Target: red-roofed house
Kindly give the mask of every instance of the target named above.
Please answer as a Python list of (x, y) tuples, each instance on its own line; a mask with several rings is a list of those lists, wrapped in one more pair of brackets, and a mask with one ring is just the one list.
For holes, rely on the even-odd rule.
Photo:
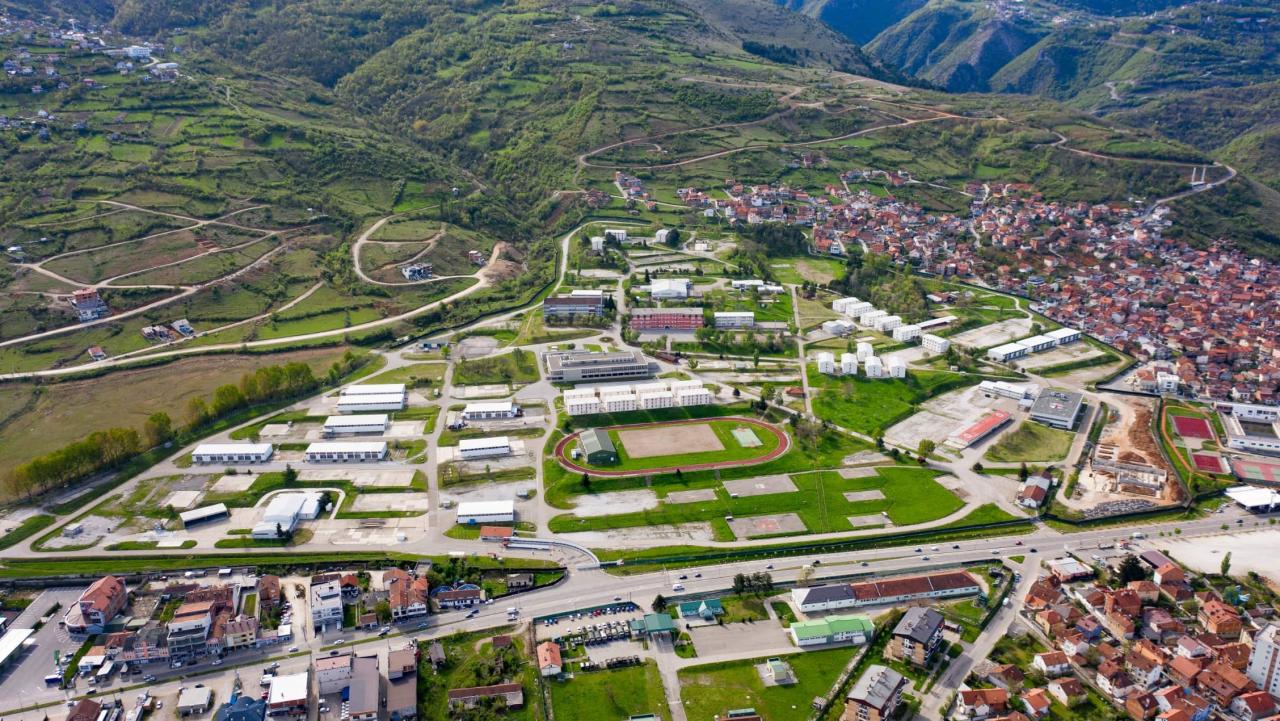
[(541, 675), (545, 677), (559, 675), (562, 670), (562, 658), (560, 646), (553, 641), (545, 641), (537, 646), (537, 652), (538, 664)]
[(66, 628), (69, 633), (77, 635), (103, 633), (107, 624), (126, 606), (128, 595), (124, 581), (113, 576), (108, 575), (97, 580), (86, 589), (75, 604), (71, 606), (64, 619)]

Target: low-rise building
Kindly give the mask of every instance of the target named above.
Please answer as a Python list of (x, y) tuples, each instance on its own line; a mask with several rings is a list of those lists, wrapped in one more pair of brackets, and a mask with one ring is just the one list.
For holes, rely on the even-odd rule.
[(1046, 389), (1039, 394), (1031, 408), (1030, 415), (1032, 419), (1051, 427), (1068, 430), (1075, 429), (1084, 408), (1084, 395), (1077, 392)]
[(273, 717), (285, 716), (290, 717), (305, 718), (307, 714), (310, 700), (310, 680), (308, 672), (304, 671), (299, 673), (276, 676), (271, 680), (267, 701), (267, 715)]
[(388, 444), (384, 441), (376, 442), (319, 442), (311, 443), (304, 452), (304, 459), (308, 462), (322, 463), (345, 462), (375, 462), (384, 460), (387, 454)]
[(390, 420), (389, 415), (385, 414), (363, 414), (344, 416), (331, 416), (326, 418), (322, 430), (325, 437), (353, 434), (385, 434), (389, 428)]
[(457, 508), (456, 522), (460, 524), (475, 525), (502, 523), (513, 523), (515, 519), (514, 500), (496, 500), (494, 501), (473, 501), (460, 503)]
[(839, 643), (850, 643), (861, 645), (866, 644), (874, 633), (874, 625), (868, 617), (859, 615), (831, 615), (811, 620), (793, 622), (788, 630), (794, 643), (800, 647)]
[(108, 623), (128, 604), (128, 590), (123, 580), (109, 574), (98, 579), (82, 592), (77, 601), (70, 606), (64, 617), (64, 626), (69, 633), (76, 635), (103, 633)]
[(990, 360), (1003, 363), (1012, 360), (1026, 356), (1028, 352), (1028, 348), (1018, 343), (1007, 343), (987, 350), (987, 356)]
[(512, 449), (510, 439), (506, 436), (496, 436), (498, 437), (463, 439), (458, 442), (458, 452), (461, 459), (466, 460), (471, 460), (501, 456), (511, 455)]
[(702, 308), (698, 307), (689, 308), (678, 307), (674, 308), (638, 308), (632, 309), (629, 322), (630, 328), (637, 331), (664, 330), (687, 331), (702, 328), (704, 324), (704, 313)]
[(657, 373), (658, 366), (644, 357), (639, 351), (596, 352), (592, 351), (555, 351), (544, 354), (548, 381), (574, 383), (587, 382), (632, 381), (653, 377)]
[(922, 348), (929, 353), (941, 354), (946, 353), (950, 346), (950, 342), (947, 338), (931, 334), (925, 333), (920, 336)]
[(732, 311), (728, 312), (714, 312), (714, 323), (716, 328), (752, 328), (755, 324), (755, 313), (751, 311)]
[(229, 464), (262, 463), (269, 461), (272, 456), (274, 449), (271, 443), (201, 443), (192, 452), (192, 462), (199, 464)]
[(550, 640), (537, 645), (536, 651), (538, 666), (541, 675), (545, 677), (559, 675), (563, 667), (560, 645)]

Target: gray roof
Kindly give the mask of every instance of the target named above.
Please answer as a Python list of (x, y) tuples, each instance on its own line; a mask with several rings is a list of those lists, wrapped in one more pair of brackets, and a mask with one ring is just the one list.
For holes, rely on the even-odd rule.
[(265, 718), (266, 706), (265, 700), (242, 694), (233, 701), (222, 705), (215, 714), (214, 721), (261, 721)]
[(349, 695), (349, 707), (353, 715), (378, 711), (380, 694), (380, 676), (378, 668), (378, 661), (376, 657), (356, 657), (351, 679)]
[(599, 451), (606, 451), (610, 453), (617, 453), (608, 434), (608, 433), (599, 429), (592, 428), (582, 431), (579, 437), (579, 441), (584, 452), (588, 455)]
[(943, 616), (934, 609), (926, 607), (913, 607), (908, 610), (892, 632), (896, 636), (905, 636), (919, 643), (927, 643), (942, 625), (944, 621)]
[(851, 587), (847, 584), (836, 584), (838, 585), (821, 586), (810, 588), (804, 599), (803, 604), (823, 603), (835, 601), (853, 599), (854, 595)]
[(1039, 416), (1054, 419), (1067, 424), (1072, 423), (1078, 414), (1084, 399), (1082, 393), (1054, 390), (1046, 390), (1041, 392), (1032, 406), (1030, 412), (1033, 417)]
[(855, 701), (886, 711), (892, 709), (884, 709), (885, 705), (893, 698), (894, 694), (905, 682), (904, 677), (896, 671), (881, 665), (870, 665), (858, 680), (847, 695), (848, 700)]

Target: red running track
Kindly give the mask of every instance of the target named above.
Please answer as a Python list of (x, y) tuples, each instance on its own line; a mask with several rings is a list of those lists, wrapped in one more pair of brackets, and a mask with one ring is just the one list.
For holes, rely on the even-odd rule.
[(780, 457), (790, 449), (790, 438), (785, 432), (773, 425), (754, 419), (739, 417), (711, 417), (702, 419), (686, 419), (601, 427), (602, 430), (618, 430), (651, 427), (685, 425), (719, 420), (735, 422), (763, 429), (775, 436), (779, 441), (776, 448), (764, 456), (748, 459), (631, 470), (608, 471), (583, 466), (570, 459), (567, 455), (567, 450), (570, 444), (575, 441), (581, 432), (576, 432), (562, 439), (555, 448), (554, 453), (560, 464), (569, 470), (586, 473), (599, 477), (619, 477), (666, 473), (719, 469), (765, 463)]

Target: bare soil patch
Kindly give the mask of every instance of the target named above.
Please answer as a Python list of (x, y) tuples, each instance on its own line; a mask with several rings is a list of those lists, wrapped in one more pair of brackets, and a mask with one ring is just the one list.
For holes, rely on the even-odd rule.
[(723, 451), (724, 446), (709, 424), (690, 424), (684, 425), (617, 431), (618, 437), (629, 458), (642, 458), (674, 455), (678, 453), (689, 453)]

